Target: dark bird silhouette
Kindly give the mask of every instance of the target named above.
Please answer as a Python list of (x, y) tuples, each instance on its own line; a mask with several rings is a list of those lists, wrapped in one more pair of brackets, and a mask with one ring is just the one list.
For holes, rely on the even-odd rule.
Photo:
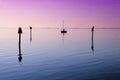
[(19, 40), (19, 44), (18, 42), (19, 48), (19, 52), (18, 57), (18, 61), (21, 62), (22, 60), (21, 47), (21, 35), (23, 32), (22, 33), (22, 28), (20, 27), (18, 28)]

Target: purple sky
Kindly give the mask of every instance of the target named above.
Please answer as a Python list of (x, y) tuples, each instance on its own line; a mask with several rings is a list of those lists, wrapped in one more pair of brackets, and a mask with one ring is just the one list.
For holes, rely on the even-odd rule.
[(68, 27), (90, 27), (94, 25), (97, 27), (120, 27), (120, 5), (120, 0), (0, 0), (0, 26), (11, 27), (16, 27), (21, 26), (26, 27), (30, 25), (36, 27), (60, 27), (62, 24), (62, 20), (66, 21), (65, 22), (65, 26)]

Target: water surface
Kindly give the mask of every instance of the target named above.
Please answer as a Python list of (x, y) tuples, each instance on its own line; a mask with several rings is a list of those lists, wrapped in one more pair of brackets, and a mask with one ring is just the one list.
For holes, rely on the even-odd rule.
[[(118, 29), (97, 29), (93, 32), (93, 36), (90, 29), (69, 29), (67, 34), (61, 34), (59, 29), (33, 29), (32, 31), (31, 40), (30, 37), (30, 30), (28, 29), (23, 29), (23, 33), (21, 36), (21, 49), (19, 47), (19, 36), (17, 32), (17, 29), (0, 29), (0, 79), (3, 80), (119, 80), (120, 78), (120, 30)], [(19, 60), (20, 55), (19, 50), (21, 50), (21, 62)]]

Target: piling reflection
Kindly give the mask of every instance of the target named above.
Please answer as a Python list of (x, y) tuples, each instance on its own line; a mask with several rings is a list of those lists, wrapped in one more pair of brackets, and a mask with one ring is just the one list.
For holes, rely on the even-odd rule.
[(22, 28), (20, 26), (18, 30), (19, 38), (19, 44), (18, 42), (19, 48), (19, 52), (18, 57), (18, 61), (21, 62), (22, 60), (21, 47), (21, 40)]
[(91, 49), (93, 52), (94, 55), (94, 25), (92, 28), (92, 40)]
[(30, 25), (29, 29), (30, 27), (30, 42), (32, 42), (32, 27)]

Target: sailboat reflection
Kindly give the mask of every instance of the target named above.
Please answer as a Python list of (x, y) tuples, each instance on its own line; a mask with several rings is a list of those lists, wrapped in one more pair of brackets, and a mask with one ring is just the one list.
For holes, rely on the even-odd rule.
[(18, 61), (21, 62), (22, 60), (21, 47), (21, 40), (22, 28), (20, 26), (18, 30), (19, 38), (19, 52), (18, 57)]
[(94, 25), (92, 28), (92, 40), (91, 49), (93, 52), (94, 55)]
[(62, 33), (62, 42), (64, 46), (64, 37), (66, 33)]

